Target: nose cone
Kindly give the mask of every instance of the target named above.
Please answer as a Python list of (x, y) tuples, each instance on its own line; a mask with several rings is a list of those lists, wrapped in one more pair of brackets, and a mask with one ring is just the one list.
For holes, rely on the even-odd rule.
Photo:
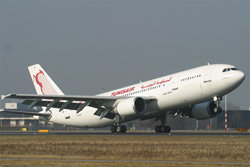
[(238, 71), (234, 73), (232, 77), (232, 84), (237, 87), (243, 82), (245, 78), (245, 75), (242, 71)]
[(226, 94), (232, 91), (238, 87), (244, 80), (245, 78), (245, 74), (241, 71), (235, 69), (230, 71), (224, 72), (223, 73), (222, 77), (220, 81), (223, 81), (217, 84), (221, 86), (221, 90), (225, 91), (222, 93), (225, 94)]
[(237, 78), (237, 79), (240, 85), (244, 80), (245, 78), (245, 75), (242, 71), (238, 71)]

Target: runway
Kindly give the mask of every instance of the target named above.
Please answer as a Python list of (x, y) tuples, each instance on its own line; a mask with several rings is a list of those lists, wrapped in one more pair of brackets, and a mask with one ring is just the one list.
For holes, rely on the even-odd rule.
[(173, 131), (169, 134), (165, 133), (159, 133), (139, 131), (123, 133), (118, 133), (112, 134), (111, 132), (107, 131), (50, 131), (46, 133), (37, 131), (28, 131), (24, 132), (20, 131), (0, 131), (0, 135), (52, 135), (71, 136), (79, 136), (83, 135), (94, 136), (110, 136), (114, 135), (125, 136), (169, 136), (249, 136), (250, 138), (250, 133), (248, 132), (242, 133), (244, 132), (239, 132), (231, 131), (233, 132), (213, 131)]

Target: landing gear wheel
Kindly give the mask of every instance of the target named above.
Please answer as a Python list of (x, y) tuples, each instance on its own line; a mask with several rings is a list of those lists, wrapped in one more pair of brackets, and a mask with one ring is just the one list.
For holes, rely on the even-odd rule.
[(170, 133), (171, 132), (171, 128), (168, 126), (156, 126), (155, 128), (155, 132), (158, 133)]
[(121, 126), (117, 126), (117, 130), (116, 128), (117, 133), (121, 133)]
[(111, 126), (110, 131), (111, 129), (111, 133), (116, 133), (117, 131), (117, 126)]
[(121, 133), (126, 133), (127, 127), (123, 125), (122, 127), (121, 125)]
[(125, 125), (121, 126), (111, 126), (111, 127), (110, 130), (111, 128), (111, 133), (126, 133), (126, 131), (127, 129)]
[(170, 134), (171, 130), (171, 127), (169, 126), (165, 126), (166, 130), (165, 128), (165, 132)]
[(161, 126), (156, 126), (155, 128), (155, 132), (158, 133), (160, 133), (161, 128), (159, 127)]

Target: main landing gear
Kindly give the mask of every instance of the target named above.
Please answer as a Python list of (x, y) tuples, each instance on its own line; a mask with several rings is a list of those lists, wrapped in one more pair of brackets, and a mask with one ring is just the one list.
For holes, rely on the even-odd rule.
[(127, 127), (124, 125), (120, 126), (122, 125), (114, 125), (112, 126), (111, 127), (111, 132), (114, 133), (126, 133)]
[(163, 115), (163, 116), (158, 119), (161, 121), (161, 125), (157, 125), (155, 128), (155, 132), (158, 133), (166, 133), (170, 134), (171, 130), (172, 129), (168, 126), (166, 126), (166, 114)]
[(159, 126), (159, 125), (155, 127), (155, 132), (158, 133), (169, 133), (170, 135), (171, 129), (169, 126)]
[(126, 133), (127, 129), (128, 128), (124, 125), (121, 125), (120, 122), (120, 116), (118, 115), (116, 115), (115, 119), (116, 123), (112, 126), (111, 125), (110, 131), (111, 129), (111, 133)]

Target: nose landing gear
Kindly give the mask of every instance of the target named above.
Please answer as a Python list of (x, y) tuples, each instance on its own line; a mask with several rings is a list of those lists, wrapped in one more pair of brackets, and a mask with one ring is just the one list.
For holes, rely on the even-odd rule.
[(217, 114), (221, 112), (222, 110), (221, 105), (222, 97), (219, 97), (215, 96), (214, 98), (213, 96), (213, 100), (215, 103), (216, 107), (214, 107), (213, 112)]

